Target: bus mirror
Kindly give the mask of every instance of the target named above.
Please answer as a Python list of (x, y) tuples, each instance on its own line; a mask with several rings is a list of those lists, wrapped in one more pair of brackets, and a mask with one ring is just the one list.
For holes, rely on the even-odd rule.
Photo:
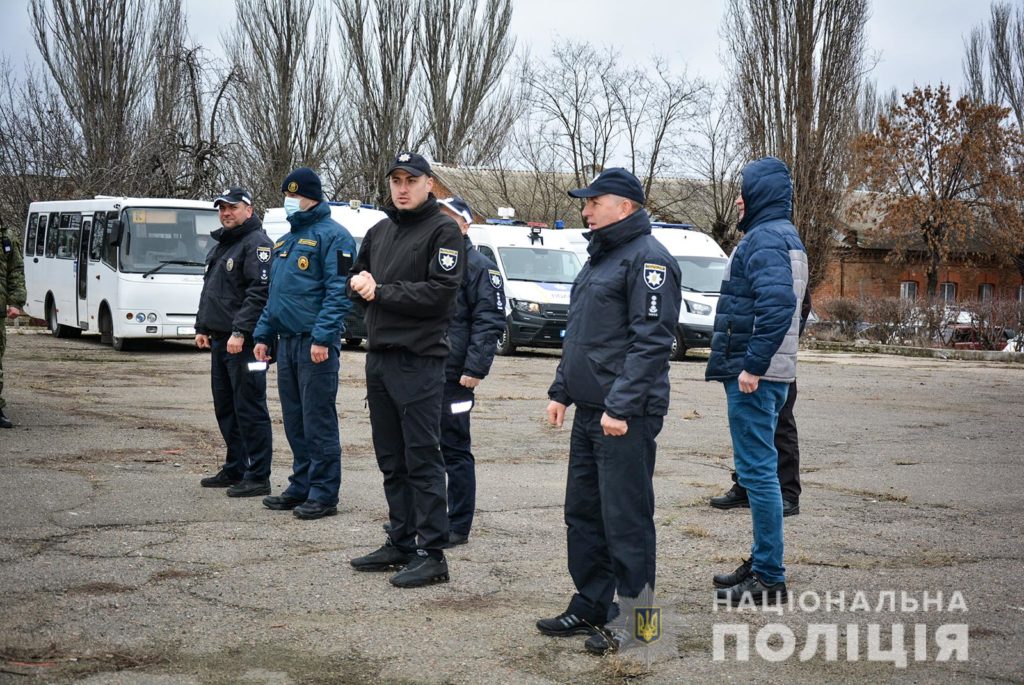
[(121, 220), (115, 220), (111, 222), (110, 229), (107, 241), (109, 246), (114, 247), (119, 246), (121, 242), (123, 234), (123, 224)]

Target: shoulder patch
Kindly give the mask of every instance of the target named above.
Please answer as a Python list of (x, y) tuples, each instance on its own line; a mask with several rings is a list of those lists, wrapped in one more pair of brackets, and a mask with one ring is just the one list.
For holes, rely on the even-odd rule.
[(314, 247), (318, 244), (316, 240), (312, 240), (303, 238), (298, 240), (298, 244), (308, 246)]
[(281, 240), (277, 241), (274, 245), (274, 249), (280, 248), (281, 247), (285, 244), (285, 240)]
[(443, 248), (439, 248), (438, 259), (441, 268), (447, 271), (453, 270), (457, 264), (459, 255), (458, 251), (441, 247)]
[(492, 286), (496, 289), (500, 289), (502, 286), (502, 279), (501, 275), (499, 271), (494, 269), (488, 269), (489, 279)]
[(666, 279), (667, 267), (659, 264), (644, 263), (644, 280), (651, 289), (658, 289), (662, 286)]
[(269, 262), (271, 255), (271, 248), (267, 246), (257, 246), (256, 251), (257, 260), (264, 263)]

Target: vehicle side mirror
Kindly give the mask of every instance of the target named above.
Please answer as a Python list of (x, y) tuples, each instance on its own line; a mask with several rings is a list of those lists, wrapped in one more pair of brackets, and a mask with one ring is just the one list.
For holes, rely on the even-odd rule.
[(120, 245), (122, 240), (124, 229), (123, 222), (120, 220), (115, 220), (111, 223), (109, 235), (107, 240), (108, 246), (115, 247)]

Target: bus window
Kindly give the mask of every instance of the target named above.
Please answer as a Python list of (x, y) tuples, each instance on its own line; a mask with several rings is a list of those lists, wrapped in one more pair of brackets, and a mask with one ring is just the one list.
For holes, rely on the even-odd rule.
[(59, 228), (57, 232), (57, 241), (56, 256), (61, 259), (76, 259), (78, 242), (81, 223), (81, 214), (77, 213), (72, 214), (66, 213), (60, 216)]
[(50, 216), (49, 229), (46, 242), (45, 256), (51, 258), (56, 256), (57, 251), (59, 227), (58, 226), (58, 215), (55, 213), (51, 213)]
[(116, 212), (108, 212), (107, 216), (107, 220), (104, 227), (103, 236), (102, 261), (113, 269), (117, 270), (118, 261), (117, 257), (118, 251), (118, 246), (110, 244), (114, 225), (118, 216)]
[(160, 266), (160, 274), (202, 274), (211, 239), (210, 233), (220, 226), (218, 214), (211, 208), (208, 212), (201, 209), (166, 208), (128, 208), (121, 214), (126, 230), (121, 247), (121, 270), (126, 273), (145, 273)]
[(89, 257), (90, 261), (99, 261), (103, 254), (104, 236), (107, 220), (105, 212), (97, 212), (94, 218), (90, 244)]
[(48, 222), (48, 216), (44, 214), (39, 217), (39, 223), (35, 246), (33, 253), (34, 256), (42, 256), (44, 252), (46, 230)]
[(33, 256), (35, 248), (36, 236), (37, 228), (39, 217), (37, 213), (32, 213), (29, 218), (28, 226), (26, 232), (24, 243), (24, 256)]

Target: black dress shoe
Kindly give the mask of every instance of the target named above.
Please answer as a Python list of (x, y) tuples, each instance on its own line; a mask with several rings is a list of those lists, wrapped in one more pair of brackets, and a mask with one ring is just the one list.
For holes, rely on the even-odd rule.
[(8, 417), (4, 414), (3, 410), (0, 410), (0, 428), (8, 429), (13, 428), (13, 424)]
[(337, 513), (337, 507), (328, 505), (312, 500), (308, 500), (293, 509), (293, 515), (304, 520), (311, 520), (336, 515)]
[(740, 507), (745, 507), (749, 508), (749, 501), (746, 491), (735, 484), (729, 491), (720, 496), (711, 498), (710, 503), (712, 507), (725, 510)]
[(227, 488), (240, 483), (242, 479), (236, 476), (232, 476), (227, 473), (222, 468), (216, 475), (202, 479), (200, 483), (202, 487), (211, 488)]
[(390, 578), (390, 583), (396, 587), (407, 588), (419, 587), (442, 582), (448, 582), (450, 578), (446, 558), (436, 559), (432, 557), (416, 554), (410, 562), (400, 571)]
[(278, 496), (269, 496), (264, 498), (262, 502), (265, 507), (274, 510), (291, 510), (302, 504), (306, 501), (305, 498), (298, 498), (284, 495)]
[(713, 578), (713, 583), (716, 588), (729, 588), (743, 581), (752, 573), (752, 558), (747, 558), (734, 572), (725, 574), (716, 574)]
[(575, 614), (567, 611), (555, 617), (537, 620), (536, 627), (541, 633), (549, 636), (562, 637), (584, 634), (589, 635), (595, 634), (604, 625), (591, 623), (580, 618)]
[(271, 491), (270, 480), (241, 480), (243, 481), (229, 487), (226, 492), (227, 496), (232, 497), (249, 497), (265, 495), (269, 495)]
[(451, 548), (460, 545), (468, 544), (468, 534), (464, 534), (455, 532), (450, 532), (448, 542), (444, 544), (443, 548)]
[(389, 538), (383, 546), (369, 554), (351, 559), (350, 563), (357, 571), (383, 571), (403, 567), (410, 562), (416, 553), (411, 552), (405, 552), (393, 545)]
[(799, 515), (800, 509), (798, 501), (783, 499), (783, 517)]
[(603, 629), (598, 631), (586, 640), (584, 644), (586, 650), (591, 653), (597, 655), (602, 656), (608, 653), (618, 651), (621, 647), (626, 637), (625, 633), (619, 630), (607, 630)]
[(716, 597), (719, 602), (727, 602), (734, 607), (742, 604), (767, 605), (785, 603), (788, 598), (788, 592), (784, 581), (774, 584), (764, 583), (754, 571), (749, 576), (739, 583), (731, 587), (716, 590)]

